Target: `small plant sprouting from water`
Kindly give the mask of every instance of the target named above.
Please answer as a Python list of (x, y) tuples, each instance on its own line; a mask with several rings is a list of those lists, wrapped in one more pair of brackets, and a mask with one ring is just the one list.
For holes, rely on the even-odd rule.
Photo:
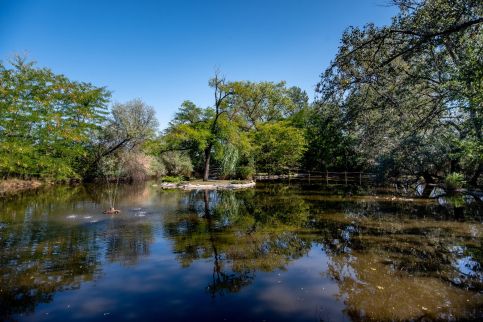
[(104, 176), (105, 181), (107, 185), (107, 190), (109, 205), (111, 209), (114, 209), (117, 197), (119, 182), (122, 172), (124, 164), (124, 157), (117, 158), (111, 157), (106, 159), (101, 165), (101, 170)]

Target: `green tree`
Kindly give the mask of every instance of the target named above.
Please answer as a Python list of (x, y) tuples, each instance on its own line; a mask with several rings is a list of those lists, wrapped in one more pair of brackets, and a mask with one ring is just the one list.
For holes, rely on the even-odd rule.
[[(463, 0), (424, 0), (420, 1), (402, 0), (394, 2), (400, 7), (400, 12), (388, 26), (379, 27), (369, 24), (362, 28), (350, 28), (344, 32), (338, 54), (318, 85), (318, 91), (325, 102), (330, 102), (339, 106), (349, 127), (358, 136), (359, 148), (374, 166), (377, 157), (398, 152), (398, 148), (407, 148), (411, 142), (429, 141), (442, 133), (454, 132), (450, 136), (458, 137), (457, 141), (466, 140), (481, 142), (482, 107), (481, 103), (482, 35), (481, 31), (482, 7), (477, 1)], [(451, 153), (445, 153), (445, 164), (459, 164), (462, 149), (456, 145), (451, 145)], [(424, 157), (427, 151), (419, 149), (414, 145), (411, 153), (407, 154), (398, 166), (407, 162), (412, 163)], [(435, 175), (436, 163), (420, 170), (429, 181)], [(481, 158), (477, 157), (471, 162), (473, 167), (473, 178), (477, 178), (481, 169)], [(449, 171), (449, 168), (436, 170)]]
[(36, 67), (34, 63), (18, 57), (11, 62), (10, 67), (0, 63), (0, 176), (4, 177), (43, 178), (62, 180), (82, 177), (85, 166), (85, 161), (88, 156), (93, 133), (98, 129), (106, 114), (106, 107), (110, 94), (104, 87), (96, 87), (88, 83), (70, 81), (66, 76), (54, 74), (50, 69)]
[[(161, 154), (170, 151), (188, 151), (196, 170), (202, 173), (203, 180), (207, 180), (209, 175), (210, 163), (213, 159), (220, 168), (220, 174), (224, 176), (235, 176), (248, 177), (247, 173), (252, 173), (255, 147), (257, 143), (253, 141), (253, 133), (265, 124), (277, 122), (289, 118), (293, 118), (308, 108), (308, 98), (306, 93), (296, 87), (286, 88), (284, 82), (277, 83), (267, 82), (256, 83), (248, 82), (227, 82), (217, 75), (209, 82), (215, 91), (215, 106), (203, 109), (188, 101), (184, 102), (159, 143), (162, 147), (158, 149)], [(297, 149), (295, 159), (300, 159)], [(280, 140), (286, 140), (282, 136)]]
[(288, 169), (298, 166), (301, 159), (306, 148), (306, 143), (303, 131), (290, 125), (287, 122), (281, 121), (279, 122), (262, 124), (258, 126), (258, 130), (253, 133), (254, 157), (257, 170), (272, 173), (280, 173)]
[(114, 152), (119, 149), (133, 150), (155, 136), (158, 124), (155, 114), (154, 108), (148, 105), (138, 98), (124, 103), (117, 103), (112, 106), (111, 114), (104, 126), (104, 128), (100, 135), (100, 145), (98, 159), (106, 156)]
[(320, 104), (307, 111), (304, 117), (303, 127), (306, 134), (307, 148), (303, 158), (303, 164), (306, 169), (313, 170), (325, 171), (329, 169), (334, 170), (342, 170), (355, 169), (359, 167), (361, 162), (356, 146), (356, 135), (350, 131), (338, 106), (330, 104)]
[(295, 87), (287, 88), (285, 82), (274, 83), (272, 82), (263, 82), (257, 83), (245, 81), (239, 81), (228, 84), (232, 88), (233, 94), (230, 100), (230, 104), (235, 111), (239, 112), (241, 116), (245, 119), (247, 128), (257, 128), (258, 124), (278, 121), (286, 118), (301, 110), (306, 106), (307, 98), (306, 93)]

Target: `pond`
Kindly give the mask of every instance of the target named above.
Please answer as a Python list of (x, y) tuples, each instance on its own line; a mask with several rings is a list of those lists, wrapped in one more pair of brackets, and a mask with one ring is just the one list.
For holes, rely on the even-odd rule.
[(130, 321), (134, 320), (199, 321), (325, 321), (478, 320), (483, 318), (482, 222), (483, 214), (481, 204), (471, 200), (428, 199), (397, 195), (391, 190), (356, 187), (292, 184), (258, 184), (255, 189), (240, 191), (164, 191), (148, 183), (141, 185), (124, 185), (119, 188), (117, 206), (122, 212), (114, 217), (101, 213), (108, 207), (109, 188), (96, 186), (59, 186), (0, 199), (0, 320), (35, 321)]

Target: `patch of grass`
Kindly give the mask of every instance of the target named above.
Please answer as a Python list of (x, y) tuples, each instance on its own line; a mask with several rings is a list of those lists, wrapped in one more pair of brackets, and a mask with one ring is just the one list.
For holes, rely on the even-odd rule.
[(231, 180), (230, 183), (233, 184), (245, 184), (250, 182), (251, 181), (243, 180)]
[(184, 179), (182, 176), (166, 176), (161, 179), (162, 182), (173, 183), (180, 183), (185, 180)]

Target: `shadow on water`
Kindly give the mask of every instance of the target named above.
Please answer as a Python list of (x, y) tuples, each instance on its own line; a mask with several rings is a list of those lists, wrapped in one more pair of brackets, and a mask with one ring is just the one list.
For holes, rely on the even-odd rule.
[(169, 320), (230, 320), (325, 321), (354, 320), (402, 321), (407, 320), (477, 320), (483, 317), (482, 223), (483, 215), (480, 204), (463, 199), (428, 199), (396, 195), (387, 189), (293, 184), (261, 184), (256, 189), (243, 191), (160, 191), (149, 185), (119, 186), (119, 216), (102, 215), (108, 202), (104, 188), (97, 186), (56, 187), (0, 200), (0, 320), (37, 320), (41, 317), (53, 320), (103, 320), (108, 315), (117, 320), (139, 319), (156, 321), (160, 315)]

